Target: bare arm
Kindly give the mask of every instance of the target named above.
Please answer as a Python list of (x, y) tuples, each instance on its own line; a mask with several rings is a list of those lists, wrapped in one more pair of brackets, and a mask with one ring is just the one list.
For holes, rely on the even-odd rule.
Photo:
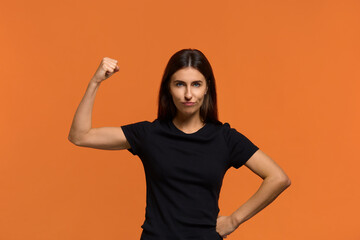
[(216, 230), (224, 238), (235, 230), (244, 222), (252, 217), (272, 202), (282, 192), (292, 183), (283, 170), (272, 159), (259, 149), (253, 155), (245, 164), (252, 171), (263, 179), (263, 181), (258, 190), (248, 200), (229, 216), (218, 216)]
[(259, 150), (244, 164), (252, 171), (263, 179), (263, 181), (256, 193), (247, 201), (234, 212), (231, 216), (233, 218), (236, 228), (241, 224), (246, 221), (252, 217), (276, 199), (278, 195), (291, 185), (291, 182), (289, 178), (281, 168), (270, 157), (260, 150)]
[(110, 127), (92, 128), (92, 111), (95, 99), (96, 93), (102, 81), (103, 81), (119, 70), (116, 60), (108, 58), (103, 58), (96, 72), (88, 84), (87, 89), (76, 111), (70, 130), (68, 137), (68, 140), (78, 146), (95, 148), (112, 150), (119, 149), (125, 149), (130, 148), (130, 146), (126, 139), (121, 127)]

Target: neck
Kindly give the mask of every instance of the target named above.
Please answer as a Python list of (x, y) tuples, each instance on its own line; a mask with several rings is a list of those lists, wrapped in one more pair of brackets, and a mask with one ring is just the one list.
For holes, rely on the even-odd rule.
[(191, 116), (182, 116), (178, 114), (172, 120), (175, 125), (179, 128), (185, 131), (189, 131), (190, 132), (195, 131), (199, 129), (205, 125), (205, 124), (201, 119), (199, 114), (195, 114)]

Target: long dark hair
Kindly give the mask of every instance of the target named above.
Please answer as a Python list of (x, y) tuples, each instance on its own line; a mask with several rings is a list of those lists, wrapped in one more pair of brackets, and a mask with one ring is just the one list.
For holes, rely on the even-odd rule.
[(173, 102), (169, 87), (169, 83), (172, 75), (177, 71), (183, 68), (190, 67), (197, 69), (205, 77), (208, 88), (208, 90), (204, 97), (203, 105), (200, 108), (200, 116), (203, 121), (212, 123), (221, 124), (221, 123), (218, 119), (217, 100), (216, 93), (215, 78), (210, 63), (203, 53), (196, 49), (182, 49), (174, 54), (170, 59), (166, 67), (162, 79), (158, 99), (158, 119), (161, 121), (166, 121), (171, 120), (175, 117), (177, 109)]

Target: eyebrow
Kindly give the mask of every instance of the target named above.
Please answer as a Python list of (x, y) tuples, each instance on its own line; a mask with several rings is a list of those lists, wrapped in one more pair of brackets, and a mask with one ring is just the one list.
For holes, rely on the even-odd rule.
[[(185, 81), (179, 80), (174, 80), (174, 82), (179, 82), (183, 83)], [(195, 80), (191, 82), (201, 82), (202, 84), (203, 80)]]

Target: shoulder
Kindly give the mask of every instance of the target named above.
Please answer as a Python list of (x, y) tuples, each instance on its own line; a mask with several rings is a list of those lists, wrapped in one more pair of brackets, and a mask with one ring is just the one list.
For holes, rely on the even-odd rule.
[(226, 122), (221, 126), (223, 137), (224, 135), (225, 140), (229, 142), (246, 141), (247, 139), (247, 137), (241, 132), (240, 132), (235, 128), (230, 125), (230, 123)]
[(121, 126), (131, 126), (129, 125), (136, 126), (150, 126), (154, 125), (158, 123), (158, 120), (156, 119), (152, 121), (145, 120), (136, 122), (129, 123)]
[(222, 124), (221, 127), (224, 133), (229, 134), (240, 133), (237, 129), (230, 125), (230, 123), (226, 122)]
[(232, 128), (230, 124), (228, 122), (224, 122), (226, 123), (223, 123), (221, 127), (222, 133), (225, 139), (225, 140), (229, 141), (230, 140), (232, 135), (236, 132), (237, 132), (236, 129)]
[(150, 129), (156, 125), (158, 124), (157, 120), (154, 120), (151, 122), (147, 120), (142, 121), (134, 122), (122, 125), (121, 126), (122, 129), (124, 130), (141, 131), (145, 131)]
[(225, 136), (230, 134), (234, 132), (235, 131), (237, 130), (233, 128), (232, 128), (230, 124), (227, 122), (222, 123), (221, 125), (219, 124), (218, 126), (221, 130), (222, 132)]

